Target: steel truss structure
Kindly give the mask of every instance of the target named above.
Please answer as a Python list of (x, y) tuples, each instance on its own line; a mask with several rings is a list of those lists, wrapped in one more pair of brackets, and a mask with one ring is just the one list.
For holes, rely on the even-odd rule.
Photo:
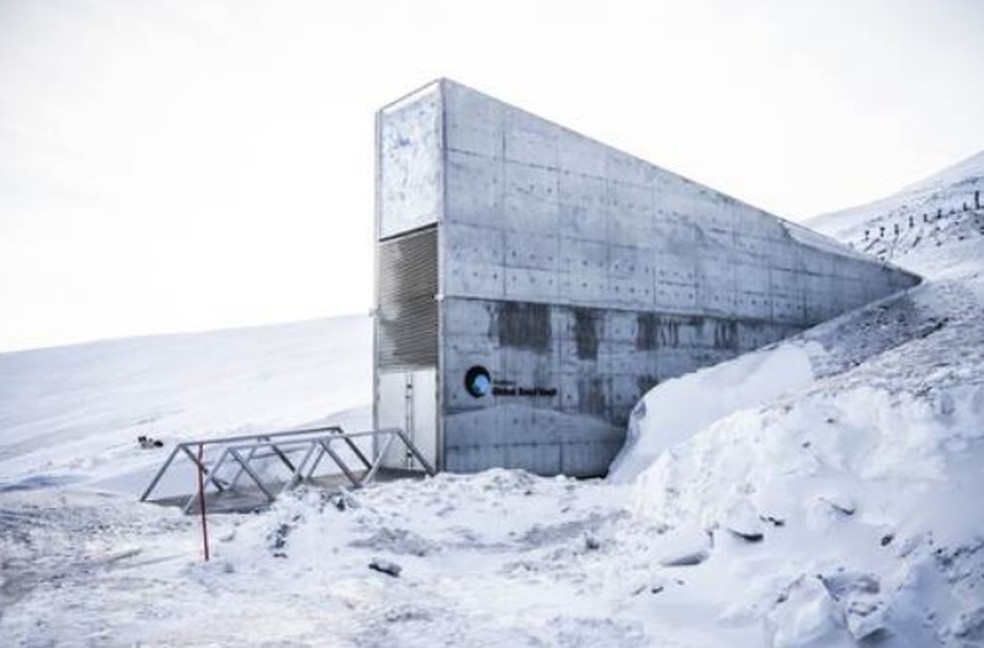
[[(270, 432), (248, 435), (182, 442), (177, 444), (141, 496), (139, 501), (147, 501), (179, 456), (184, 455), (203, 476), (204, 492), (211, 487), (213, 496), (259, 492), (269, 504), (279, 495), (305, 482), (312, 484), (325, 457), (336, 467), (352, 487), (357, 489), (375, 480), (392, 445), (398, 441), (404, 446), (407, 456), (415, 458), (426, 474), (433, 476), (437, 472), (402, 430), (393, 428), (346, 433), (339, 425), (315, 428)], [(285, 480), (264, 475), (257, 465), (271, 461), (287, 469), (289, 475)], [(359, 446), (358, 440), (371, 440), (375, 451), (371, 460)], [(194, 492), (184, 501), (183, 512), (190, 513), (200, 495)], [(209, 448), (210, 458), (199, 459), (198, 448)], [(327, 473), (336, 476), (340, 473)]]

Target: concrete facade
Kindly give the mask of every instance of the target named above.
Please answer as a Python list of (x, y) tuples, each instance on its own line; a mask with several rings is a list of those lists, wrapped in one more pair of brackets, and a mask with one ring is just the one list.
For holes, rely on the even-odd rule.
[[(445, 471), (475, 471), (494, 466), (518, 467), (542, 474), (603, 475), (622, 443), (628, 415), (640, 396), (662, 381), (781, 339), (837, 315), (917, 283), (919, 278), (864, 256), (808, 230), (458, 84), (443, 79), (381, 110), (377, 119), (377, 230), (380, 297), (376, 313), (376, 423), (406, 427)], [(426, 354), (400, 354), (398, 340), (425, 328), (408, 316), (426, 307), (410, 307), (390, 287), (410, 272), (435, 273), (433, 348), (423, 339), (415, 342)], [(467, 390), (464, 376), (474, 367), (486, 368), (492, 382), (488, 393), (477, 397)], [(406, 251), (412, 237), (435, 237), (432, 263)]]

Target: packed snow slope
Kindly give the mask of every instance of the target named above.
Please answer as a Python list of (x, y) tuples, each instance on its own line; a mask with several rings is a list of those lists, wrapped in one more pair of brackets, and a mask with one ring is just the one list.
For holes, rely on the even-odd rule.
[[(916, 245), (895, 245), (892, 261), (925, 277), (922, 285), (817, 327), (790, 341), (658, 386), (635, 409), (631, 439), (608, 482), (548, 479), (506, 470), (382, 484), (343, 494), (300, 488), (260, 514), (210, 516), (212, 561), (201, 561), (198, 519), (144, 503), (117, 487), (168, 451), (142, 451), (132, 440), (143, 432), (167, 439), (304, 422), (365, 402), (356, 396), (368, 392), (368, 325), (360, 324), (365, 346), (345, 363), (344, 331), (324, 337), (311, 322), (291, 333), (268, 330), (272, 346), (204, 359), (192, 373), (159, 369), (171, 357), (207, 355), (225, 334), (184, 353), (151, 340), (113, 343), (87, 356), (83, 347), (0, 357), (3, 404), (0, 417), (0, 643), (15, 645), (651, 646), (984, 646), (984, 410), (984, 238), (965, 230), (927, 231)], [(879, 205), (839, 215), (838, 228), (849, 233), (887, 216)], [(962, 171), (940, 179), (937, 201), (965, 200), (969, 177)], [(257, 364), (219, 376), (216, 368), (254, 350)], [(129, 344), (147, 345), (147, 360), (126, 371)], [(273, 352), (273, 339), (294, 352)]]

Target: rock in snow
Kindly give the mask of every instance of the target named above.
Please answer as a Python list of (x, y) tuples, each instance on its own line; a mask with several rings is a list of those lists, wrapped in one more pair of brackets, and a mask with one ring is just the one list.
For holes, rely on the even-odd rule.
[(843, 493), (836, 491), (832, 491), (818, 495), (818, 499), (827, 504), (835, 510), (845, 515), (854, 515), (856, 508), (854, 502), (850, 497)]
[(764, 527), (761, 517), (757, 512), (752, 504), (746, 500), (739, 500), (725, 514), (723, 522), (726, 529), (737, 536), (747, 541), (756, 542), (762, 540), (764, 536)]
[(709, 557), (713, 544), (713, 536), (706, 531), (693, 527), (676, 529), (666, 536), (662, 545), (658, 550), (659, 554), (658, 561), (660, 565), (667, 567), (692, 566), (702, 563)]
[(369, 562), (368, 567), (373, 570), (386, 574), (393, 577), (399, 577), (402, 570), (401, 566), (391, 561), (384, 560), (379, 558), (374, 558)]

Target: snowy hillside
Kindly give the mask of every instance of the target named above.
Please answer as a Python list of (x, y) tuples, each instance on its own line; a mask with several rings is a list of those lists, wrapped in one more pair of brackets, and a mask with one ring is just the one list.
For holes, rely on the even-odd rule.
[(918, 248), (941, 247), (953, 241), (961, 241), (984, 236), (984, 151), (975, 155), (926, 179), (911, 185), (888, 197), (863, 206), (819, 216), (808, 222), (811, 227), (882, 259), (893, 260)]
[(143, 451), (135, 441), (144, 434), (166, 442), (318, 423), (330, 414), (360, 428), (368, 426), (371, 372), (367, 361), (370, 351), (370, 318), (352, 316), (283, 325), (178, 335), (151, 336), (5, 354), (0, 354), (0, 489), (16, 487), (20, 481), (72, 484), (131, 493), (140, 491), (162, 460), (160, 451)]
[[(984, 455), (984, 236), (972, 235), (972, 209), (918, 222), (878, 250), (926, 279), (922, 285), (812, 329), (795, 339), (660, 385), (645, 397), (632, 416), (630, 440), (607, 481), (580, 481), (501, 470), (384, 484), (342, 494), (300, 488), (260, 514), (211, 516), (212, 561), (201, 562), (199, 522), (172, 509), (137, 503), (132, 492), (162, 454), (137, 448), (132, 440), (142, 432), (171, 441), (203, 434), (309, 422), (345, 408), (364, 418), (369, 386), (368, 321), (352, 319), (198, 336), (150, 338), (0, 356), (0, 635), (14, 645), (653, 646), (984, 646)], [(853, 241), (873, 224), (898, 222), (915, 205), (956, 205), (981, 178), (970, 161), (927, 185), (823, 221), (826, 231)]]

